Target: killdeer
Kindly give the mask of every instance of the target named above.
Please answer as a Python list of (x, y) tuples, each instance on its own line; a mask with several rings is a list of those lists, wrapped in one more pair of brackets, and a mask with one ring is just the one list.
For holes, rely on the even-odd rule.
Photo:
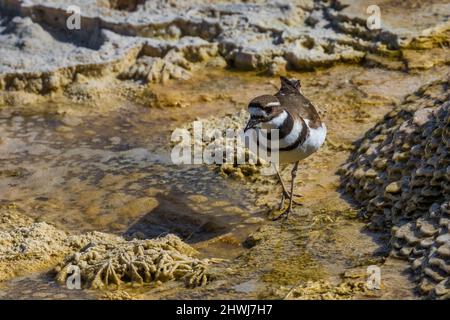
[[(284, 209), (285, 199), (289, 198), (289, 206), (277, 217), (272, 220), (277, 220), (283, 217), (287, 218), (292, 211), (294, 184), (297, 173), (299, 162), (318, 150), (324, 142), (327, 131), (325, 124), (321, 120), (318, 113), (313, 105), (301, 92), (301, 85), (299, 80), (280, 77), (281, 81), (281, 86), (278, 92), (274, 95), (263, 95), (255, 98), (248, 104), (248, 110), (250, 114), (250, 118), (244, 130), (263, 128), (268, 130), (277, 129), (279, 134), (278, 139), (279, 146), (278, 148), (280, 164), (287, 163), (295, 163), (291, 172), (291, 178), (290, 191), (288, 191), (276, 165), (277, 174), (283, 189), (280, 206), (280, 210)], [(267, 135), (267, 139), (270, 140), (270, 135)]]

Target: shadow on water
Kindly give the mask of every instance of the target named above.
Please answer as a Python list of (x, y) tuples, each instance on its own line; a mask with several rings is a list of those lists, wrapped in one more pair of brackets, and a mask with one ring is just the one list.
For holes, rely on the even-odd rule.
[(125, 232), (125, 236), (131, 238), (135, 237), (140, 238), (152, 238), (171, 233), (176, 234), (185, 241), (189, 243), (195, 243), (213, 238), (231, 231), (231, 227), (230, 222), (235, 219), (229, 216), (224, 218), (213, 215), (206, 215), (198, 209), (194, 209), (186, 205), (186, 194), (173, 187), (168, 194), (160, 193), (155, 196), (159, 204), (156, 208), (146, 214), (137, 221), (131, 225), (129, 229)]

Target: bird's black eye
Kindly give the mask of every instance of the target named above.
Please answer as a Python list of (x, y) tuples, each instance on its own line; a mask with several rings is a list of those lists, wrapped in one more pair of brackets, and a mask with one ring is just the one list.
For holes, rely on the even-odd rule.
[(265, 106), (264, 111), (268, 114), (272, 113), (273, 109), (273, 107), (269, 106), (270, 107), (266, 107)]

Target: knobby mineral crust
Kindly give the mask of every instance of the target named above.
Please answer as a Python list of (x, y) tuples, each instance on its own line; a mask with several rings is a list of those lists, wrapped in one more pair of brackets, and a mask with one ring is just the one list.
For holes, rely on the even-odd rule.
[[(4, 58), (0, 63), (0, 89), (46, 94), (73, 82), (78, 73), (89, 76), (111, 75), (115, 78), (151, 82), (164, 82), (170, 79), (187, 79), (195, 69), (205, 67), (202, 62), (217, 59), (206, 66), (228, 66), (243, 70), (265, 70), (272, 75), (283, 73), (287, 70), (309, 70), (319, 67), (327, 67), (339, 62), (357, 63), (364, 61), (396, 68), (429, 68), (436, 64), (448, 63), (448, 57), (445, 53), (450, 27), (447, 16), (448, 5), (438, 2), (431, 4), (420, 0), (421, 6), (399, 11), (394, 1), (383, 3), (383, 27), (379, 30), (366, 29), (366, 4), (346, 3), (349, 1), (322, 1), (304, 0), (275, 2), (269, 1), (253, 1), (242, 3), (231, 1), (216, 3), (205, 1), (117, 1), (59, 0), (50, 1), (32, 0), (1, 0), (0, 5), (0, 53)], [(80, 29), (69, 30), (66, 23), (71, 15), (66, 9), (74, 5), (80, 9)], [(422, 59), (422, 49), (434, 49), (429, 59)], [(409, 27), (411, 13), (420, 16), (413, 28)]]
[(21, 214), (13, 207), (8, 207), (0, 206), (0, 281), (6, 280), (16, 276), (22, 275), (28, 272), (42, 271), (53, 266), (63, 259), (65, 255), (84, 247), (91, 242), (99, 241), (108, 242), (116, 240), (116, 236), (99, 232), (92, 232), (80, 235), (70, 235), (64, 231), (60, 230), (45, 222), (36, 222), (32, 219)]
[(160, 238), (148, 240), (134, 240), (128, 241), (118, 237), (116, 242), (105, 242), (91, 243), (79, 252), (70, 256), (60, 265), (56, 269), (58, 273), (56, 278), (59, 283), (64, 284), (68, 276), (74, 271), (73, 267), (79, 267), (82, 282), (86, 287), (96, 289), (104, 289), (112, 285), (118, 288), (121, 284), (128, 283), (140, 285), (159, 281), (163, 282), (175, 279), (184, 279), (187, 287), (193, 287), (205, 285), (209, 280), (211, 276), (208, 272), (208, 266), (211, 261), (206, 259), (202, 260), (192, 257), (196, 252), (193, 248), (182, 242), (176, 235), (168, 235)]
[(182, 141), (176, 145), (181, 148), (183, 147), (192, 148), (199, 145), (204, 150), (204, 154), (208, 156), (216, 165), (216, 170), (223, 176), (239, 180), (249, 179), (254, 180), (260, 178), (259, 174), (263, 166), (267, 167), (268, 163), (261, 159), (249, 149), (245, 138), (241, 135), (249, 116), (247, 110), (240, 110), (232, 114), (228, 114), (223, 117), (217, 117), (213, 116), (206, 119), (199, 119), (203, 135), (195, 134), (195, 129), (192, 123), (186, 125), (185, 129), (189, 131), (193, 139)]
[(341, 169), (343, 189), (361, 204), (365, 216), (371, 220), (369, 226), (373, 228), (389, 227), (392, 231), (392, 255), (408, 259), (418, 282), (420, 291), (434, 298), (446, 299), (450, 298), (450, 114), (450, 105), (449, 84), (448, 80), (432, 84), (407, 97), (403, 104), (389, 114), (363, 137), (356, 145), (356, 149), (347, 163)]
[(42, 271), (56, 265), (55, 269), (57, 273), (56, 278), (60, 284), (65, 285), (68, 276), (72, 274), (75, 266), (79, 268), (82, 283), (85, 288), (102, 289), (107, 289), (112, 285), (118, 288), (127, 284), (138, 285), (175, 280), (184, 280), (186, 287), (195, 287), (204, 285), (213, 278), (211, 264), (221, 261), (217, 259), (201, 259), (195, 258), (197, 251), (176, 236), (171, 234), (156, 239), (140, 240), (127, 240), (121, 237), (110, 234), (95, 231), (77, 235), (71, 235), (44, 222), (35, 222), (19, 213), (13, 208), (6, 208), (0, 207), (0, 282), (30, 272)]

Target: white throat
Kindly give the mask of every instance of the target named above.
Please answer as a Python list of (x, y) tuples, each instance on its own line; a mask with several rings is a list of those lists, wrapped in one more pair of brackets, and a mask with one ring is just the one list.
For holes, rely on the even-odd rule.
[(265, 123), (262, 124), (262, 127), (268, 129), (277, 129), (281, 127), (287, 118), (288, 117), (288, 113), (285, 111), (284, 111), (269, 121)]

